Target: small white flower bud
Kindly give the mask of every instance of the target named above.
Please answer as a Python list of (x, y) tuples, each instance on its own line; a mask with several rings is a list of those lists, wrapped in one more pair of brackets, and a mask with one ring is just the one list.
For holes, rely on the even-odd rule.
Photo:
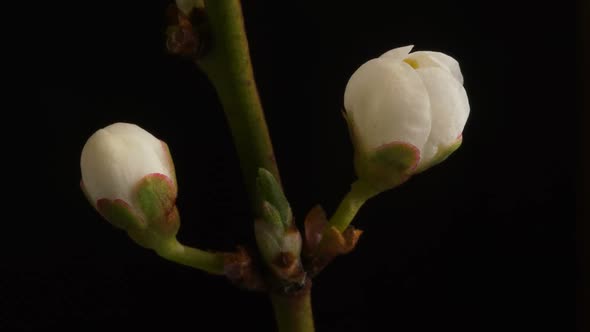
[(82, 151), (81, 162), (82, 181), (94, 205), (97, 200), (104, 198), (111, 199), (121, 199), (131, 204), (133, 191), (138, 182), (146, 175), (156, 173), (162, 174), (175, 182), (174, 168), (168, 151), (164, 143), (137, 125), (125, 123), (115, 123), (97, 131), (87, 141)]
[(127, 231), (132, 238), (141, 245), (158, 250), (170, 238), (175, 236), (179, 226), (178, 212), (175, 205), (177, 189), (174, 166), (166, 144), (136, 125), (125, 123), (115, 123), (97, 131), (87, 141), (82, 151), (81, 159), (82, 187), (90, 203), (112, 224)]

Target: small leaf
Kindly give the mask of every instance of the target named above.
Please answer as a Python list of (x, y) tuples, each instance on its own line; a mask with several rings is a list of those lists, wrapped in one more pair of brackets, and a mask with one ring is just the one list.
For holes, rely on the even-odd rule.
[(263, 220), (271, 225), (275, 228), (277, 233), (284, 233), (285, 227), (282, 221), (282, 218), (278, 210), (272, 205), (269, 202), (265, 201), (262, 204), (262, 210)]
[(280, 185), (276, 180), (272, 173), (263, 168), (259, 168), (256, 184), (258, 192), (261, 197), (262, 201), (266, 201), (276, 208), (280, 215), (282, 223), (285, 227), (289, 227), (292, 217), (291, 209)]

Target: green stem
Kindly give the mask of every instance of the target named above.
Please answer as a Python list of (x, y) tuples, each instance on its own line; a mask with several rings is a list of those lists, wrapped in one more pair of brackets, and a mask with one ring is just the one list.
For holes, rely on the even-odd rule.
[(233, 137), (240, 161), (246, 186), (253, 205), (257, 207), (258, 201), (255, 182), (259, 168), (264, 168), (271, 172), (280, 183), (280, 180), (271, 142), (254, 78), (240, 2), (239, 0), (211, 0), (205, 2), (205, 8), (209, 22), (209, 26), (211, 33), (211, 44), (206, 55), (198, 60), (198, 65), (207, 75), (215, 87), (222, 104)]
[(364, 182), (357, 180), (352, 184), (350, 192), (344, 197), (333, 216), (329, 219), (329, 225), (333, 226), (341, 232), (343, 232), (350, 224), (363, 204), (369, 199), (379, 193), (374, 187), (369, 185)]
[(275, 314), (279, 332), (314, 332), (314, 326), (311, 302), (311, 282), (309, 281), (303, 290), (301, 290), (294, 294), (289, 294), (271, 293), (271, 300)]
[(188, 266), (208, 272), (212, 274), (220, 275), (224, 274), (224, 253), (217, 253), (209, 252), (195, 248), (190, 247), (182, 244), (176, 241), (170, 243), (170, 245), (161, 250), (157, 251), (158, 255), (164, 258), (177, 263)]
[[(255, 214), (260, 214), (260, 195), (257, 190), (256, 181), (259, 169), (263, 168), (270, 172), (280, 184), (280, 179), (268, 130), (256, 85), (252, 68), (240, 1), (236, 0), (205, 0), (205, 5), (211, 37), (207, 54), (198, 60), (198, 65), (207, 75), (215, 87), (222, 104), (231, 131), (241, 164), (244, 179)], [(314, 331), (310, 297), (310, 281), (304, 289), (293, 294), (284, 294), (272, 293), (271, 297), (280, 331), (307, 332)]]

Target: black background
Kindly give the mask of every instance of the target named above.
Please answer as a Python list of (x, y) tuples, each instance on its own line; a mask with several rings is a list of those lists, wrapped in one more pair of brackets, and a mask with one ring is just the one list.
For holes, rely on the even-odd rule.
[[(313, 305), (318, 331), (568, 331), (574, 329), (576, 280), (575, 257), (576, 195), (582, 172), (580, 156), (581, 62), (579, 24), (582, 14), (569, 2), (463, 1), (247, 1), (243, 3), (254, 68), (284, 185), (298, 221), (317, 203), (332, 213), (353, 179), (352, 152), (341, 110), (344, 87), (352, 72), (365, 61), (393, 48), (414, 43), (416, 50), (444, 51), (460, 61), (472, 109), (461, 147), (447, 162), (368, 202), (353, 223), (365, 231), (355, 252), (338, 260), (314, 280)], [(37, 113), (30, 113), (45, 130), (37, 149), (42, 158), (31, 157), (43, 170), (30, 178), (37, 188), (21, 209), (23, 215), (3, 242), (9, 245), (0, 280), (0, 327), (34, 330), (75, 328), (79, 330), (176, 328), (191, 331), (275, 330), (270, 304), (263, 295), (239, 291), (221, 279), (168, 262), (132, 243), (123, 233), (112, 228), (95, 213), (79, 191), (79, 156), (85, 140), (97, 129), (117, 121), (135, 122), (169, 144), (175, 161), (180, 188), (181, 241), (212, 250), (232, 250), (238, 243), (252, 243), (250, 214), (232, 141), (214, 91), (203, 74), (189, 62), (167, 54), (164, 47), (166, 0), (54, 3), (39, 11), (42, 55), (35, 79), (40, 85)]]

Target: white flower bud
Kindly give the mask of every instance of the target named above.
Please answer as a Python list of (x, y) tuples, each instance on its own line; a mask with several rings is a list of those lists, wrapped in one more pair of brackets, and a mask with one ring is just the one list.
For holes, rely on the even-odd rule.
[(82, 151), (81, 160), (81, 167), (82, 179), (87, 193), (94, 204), (100, 199), (120, 199), (130, 204), (132, 203), (132, 196), (136, 185), (146, 175), (156, 173), (162, 174), (175, 182), (174, 170), (169, 153), (163, 142), (138, 126), (133, 124), (123, 123), (115, 123), (97, 131), (87, 141)]
[(175, 236), (179, 226), (178, 212), (175, 205), (177, 189), (174, 166), (166, 144), (136, 125), (125, 123), (115, 123), (97, 131), (87, 141), (82, 151), (81, 159), (82, 187), (90, 203), (110, 222), (116, 226), (125, 229), (134, 240), (144, 246), (156, 249), (162, 244), (162, 238), (169, 238)]
[[(394, 186), (412, 174), (424, 170), (445, 159), (461, 143), (461, 134), (469, 114), (469, 105), (467, 95), (462, 85), (463, 79), (458, 63), (452, 57), (436, 52), (420, 52), (410, 53), (412, 45), (391, 50), (380, 57), (369, 61), (356, 70), (346, 86), (344, 101), (347, 119), (355, 148), (358, 177), (372, 177), (371, 173), (375, 165), (371, 160), (378, 151), (381, 159), (392, 165), (395, 156), (388, 152), (388, 156), (383, 155), (383, 149), (390, 149), (395, 145), (395, 155), (403, 151), (401, 159), (405, 159), (401, 166), (396, 164), (397, 180), (391, 180), (387, 187)], [(378, 182), (383, 180), (377, 176), (368, 182)]]

